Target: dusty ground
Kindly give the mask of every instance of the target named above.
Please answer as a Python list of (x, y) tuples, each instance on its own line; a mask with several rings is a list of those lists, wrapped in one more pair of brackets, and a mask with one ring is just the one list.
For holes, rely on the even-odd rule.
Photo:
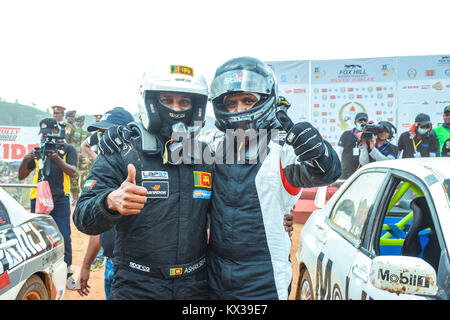
[[(77, 291), (66, 290), (63, 300), (105, 300), (104, 287), (104, 266), (97, 271), (90, 273), (90, 278), (88, 283), (90, 286), (90, 294), (86, 297), (81, 297)], [(75, 273), (75, 279), (78, 279), (79, 272), (86, 250), (89, 238), (90, 237), (78, 231), (76, 227), (73, 224), (71, 218), (72, 228), (71, 230), (72, 234), (72, 241), (73, 263), (72, 268)], [(291, 260), (293, 264), (293, 280), (291, 293), (289, 299), (292, 300), (296, 290), (298, 274), (296, 264), (295, 254), (297, 250), (300, 234), (303, 224), (294, 224), (294, 231), (292, 235), (292, 241)]]

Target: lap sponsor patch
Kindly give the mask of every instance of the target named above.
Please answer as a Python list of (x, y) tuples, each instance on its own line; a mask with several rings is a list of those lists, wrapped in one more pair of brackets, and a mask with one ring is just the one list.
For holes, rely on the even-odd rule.
[(169, 196), (169, 182), (167, 181), (143, 181), (141, 185), (147, 189), (147, 198), (168, 198)]
[(142, 180), (155, 180), (153, 179), (160, 180), (167, 180), (168, 178), (168, 172), (166, 171), (142, 171)]
[(197, 189), (193, 191), (193, 196), (194, 200), (195, 198), (206, 199), (210, 199), (211, 197), (211, 191), (207, 190), (205, 190)]

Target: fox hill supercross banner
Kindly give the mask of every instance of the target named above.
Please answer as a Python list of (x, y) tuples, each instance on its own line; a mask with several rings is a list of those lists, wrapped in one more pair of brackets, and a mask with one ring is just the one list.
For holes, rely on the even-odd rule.
[(368, 114), (370, 120), (379, 121), (385, 120), (395, 123), (395, 94), (396, 88), (395, 77), (395, 58), (382, 58), (377, 59), (361, 59), (326, 61), (311, 61), (311, 91), (312, 114), (311, 121), (319, 130), (324, 137), (335, 147), (343, 131), (353, 129), (355, 115), (360, 112), (364, 112)]
[(24, 156), (29, 152), (33, 150), (35, 147), (39, 147), (39, 127), (18, 127), (4, 126), (0, 125), (0, 161), (8, 162), (21, 161)]
[(442, 112), (445, 106), (450, 105), (450, 55), (427, 56), (394, 57), (376, 58), (332, 60), (308, 61), (287, 61), (269, 62), (277, 77), (280, 95), (285, 97), (292, 105), (288, 113), (294, 122), (303, 121), (310, 121), (332, 145), (336, 146), (341, 134), (345, 131), (354, 128), (354, 116), (359, 112), (366, 112), (373, 122), (388, 121), (394, 124), (398, 131), (394, 141), (412, 125), (417, 114), (422, 112), (430, 115), (434, 128), (442, 123)]

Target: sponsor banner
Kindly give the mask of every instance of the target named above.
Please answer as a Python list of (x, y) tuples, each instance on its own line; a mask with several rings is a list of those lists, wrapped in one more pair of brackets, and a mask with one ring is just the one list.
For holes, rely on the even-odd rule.
[(28, 152), (32, 151), (35, 147), (39, 147), (39, 127), (22, 127), (6, 126), (0, 125), (0, 161), (8, 162), (21, 161), (22, 159)]
[(355, 115), (360, 112), (364, 112), (368, 114), (370, 120), (377, 122), (382, 121), (389, 121), (395, 125), (396, 119), (396, 58), (376, 58), (364, 59), (311, 61), (311, 122), (328, 141), (336, 148), (341, 134), (345, 131), (353, 128)]
[(398, 125), (399, 133), (407, 131), (414, 122), (415, 117), (419, 113), (425, 113), (429, 115), (434, 128), (443, 122), (442, 112), (445, 106), (450, 105), (450, 55), (435, 55), (433, 56), (411, 56), (398, 58), (398, 84), (399, 100), (398, 113), (399, 121)]
[(286, 98), (291, 103), (291, 107), (289, 108), (288, 113), (294, 123), (304, 121), (308, 121), (310, 109), (309, 106), (309, 61), (278, 61), (266, 62), (273, 70), (277, 78), (278, 90), (278, 94)]

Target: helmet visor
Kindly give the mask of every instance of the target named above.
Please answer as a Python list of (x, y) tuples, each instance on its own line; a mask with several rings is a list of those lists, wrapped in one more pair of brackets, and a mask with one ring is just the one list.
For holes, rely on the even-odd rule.
[(211, 84), (211, 99), (215, 99), (225, 93), (236, 92), (252, 92), (262, 94), (270, 94), (271, 91), (274, 84), (272, 79), (269, 77), (265, 77), (255, 72), (247, 70), (233, 70), (224, 73), (216, 77)]

